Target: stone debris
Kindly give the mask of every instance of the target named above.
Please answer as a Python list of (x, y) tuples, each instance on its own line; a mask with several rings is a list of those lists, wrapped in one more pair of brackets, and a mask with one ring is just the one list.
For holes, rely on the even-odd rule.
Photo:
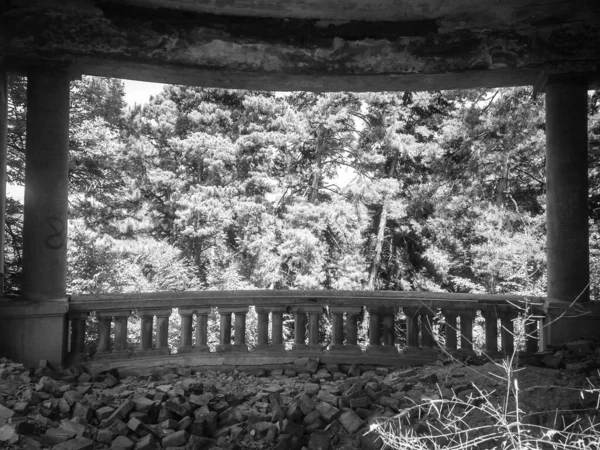
[[(478, 392), (474, 386), (500, 401), (507, 392), (501, 381), (501, 367), (493, 362), (470, 366), (449, 360), (422, 367), (397, 369), (385, 367), (368, 368), (355, 365), (321, 364), (318, 358), (298, 358), (292, 369), (274, 369), (268, 374), (263, 367), (254, 374), (237, 371), (222, 373), (211, 370), (194, 372), (188, 368), (167, 369), (151, 375), (122, 377), (114, 370), (92, 375), (74, 367), (56, 372), (46, 362), (33, 370), (0, 357), (0, 448), (36, 450), (154, 450), (167, 449), (188, 450), (279, 449), (292, 450), (315, 449), (380, 449), (383, 445), (377, 434), (370, 432), (372, 424), (399, 414), (410, 416), (414, 405), (428, 399), (469, 398)], [(517, 372), (522, 384), (546, 385), (539, 393), (527, 392), (520, 399), (523, 406), (546, 411), (567, 410), (577, 403), (579, 408), (595, 408), (599, 394), (583, 396), (579, 390), (598, 385), (597, 370), (600, 366), (600, 350), (586, 341), (576, 341), (552, 352), (529, 357), (527, 370)], [(425, 430), (417, 414), (412, 417), (414, 431)], [(535, 423), (547, 423), (554, 418), (538, 415)]]

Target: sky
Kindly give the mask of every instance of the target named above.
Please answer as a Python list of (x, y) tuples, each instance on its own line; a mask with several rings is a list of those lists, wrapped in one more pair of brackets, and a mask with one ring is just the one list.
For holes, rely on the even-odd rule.
[(150, 97), (158, 94), (162, 91), (164, 84), (127, 80), (123, 79), (125, 94), (125, 101), (129, 106), (133, 106), (135, 104), (142, 104), (148, 101)]

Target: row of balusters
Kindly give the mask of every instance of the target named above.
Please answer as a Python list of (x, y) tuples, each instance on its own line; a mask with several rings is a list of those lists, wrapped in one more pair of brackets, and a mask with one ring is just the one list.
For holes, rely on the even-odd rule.
[[(129, 353), (127, 342), (127, 325), (131, 310), (96, 311), (98, 326), (98, 337), (96, 357), (126, 357)], [(137, 313), (141, 320), (141, 332), (140, 347), (133, 352), (141, 356), (169, 354), (168, 329), (172, 309), (136, 308)], [(208, 318), (211, 312), (211, 307), (179, 308), (178, 312), (181, 317), (181, 336), (177, 353), (208, 353)], [(362, 307), (329, 306), (332, 322), (332, 337), (329, 351), (336, 352), (363, 353), (358, 343), (358, 320)], [(367, 307), (369, 315), (369, 327), (367, 352), (386, 354), (396, 352), (395, 316), (400, 308), (386, 307)], [(257, 345), (255, 350), (277, 352), (285, 351), (283, 328), (283, 317), (287, 310), (287, 306), (256, 306), (257, 319)], [(219, 307), (220, 323), (220, 337), (216, 352), (239, 351), (248, 352), (246, 341), (246, 318), (249, 307), (233, 307)], [(500, 333), (501, 351), (510, 355), (514, 349), (514, 319), (518, 316), (516, 311), (481, 310), (482, 315), (485, 319), (485, 352), (498, 353), (498, 336)], [(319, 317), (324, 311), (321, 305), (293, 306), (291, 310), (294, 317), (294, 333), (293, 350), (322, 351), (324, 346), (319, 342)], [(460, 336), (460, 349), (473, 350), (473, 326), (477, 310), (466, 310), (441, 309), (445, 322), (445, 349), (457, 350)], [(421, 348), (434, 348), (437, 344), (433, 330), (435, 312), (425, 308), (403, 307), (402, 311), (406, 317), (406, 343), (409, 348), (419, 347), (419, 334)], [(87, 312), (71, 312), (69, 316), (71, 323), (71, 352), (75, 357), (84, 355)], [(528, 321), (525, 326), (527, 351), (534, 352), (538, 350), (537, 321)], [(195, 343), (192, 343), (193, 320), (196, 316)], [(114, 339), (111, 346), (111, 325), (114, 321)], [(271, 337), (269, 341), (269, 314), (271, 318)], [(235, 317), (233, 325), (234, 332), (232, 344), (232, 313)], [(157, 339), (153, 346), (153, 334)]]

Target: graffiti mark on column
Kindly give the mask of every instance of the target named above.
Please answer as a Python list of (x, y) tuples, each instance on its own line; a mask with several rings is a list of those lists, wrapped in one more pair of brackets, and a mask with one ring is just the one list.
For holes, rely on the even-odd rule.
[(46, 241), (46, 246), (51, 249), (59, 249), (64, 246), (64, 242), (65, 226), (63, 221), (58, 217), (54, 216), (50, 216), (46, 218), (46, 222), (52, 232), (47, 236)]

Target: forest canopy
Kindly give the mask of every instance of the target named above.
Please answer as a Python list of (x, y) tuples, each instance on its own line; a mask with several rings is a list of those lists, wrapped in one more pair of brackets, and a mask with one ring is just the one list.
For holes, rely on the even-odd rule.
[[(436, 92), (355, 93), (274, 93), (169, 86), (145, 104), (128, 107), (124, 101), (124, 87), (121, 80), (87, 77), (71, 85), (68, 293), (239, 289), (315, 289), (386, 290), (545, 295), (545, 142), (544, 97), (527, 88), (491, 89)], [(597, 280), (600, 269), (598, 220), (600, 215), (600, 92), (589, 93), (590, 246), (592, 279)], [(9, 87), (8, 184), (23, 185), (25, 153), (26, 80), (12, 77)], [(11, 197), (7, 201), (6, 241), (7, 291), (18, 294), (20, 287), (22, 205)], [(592, 284), (592, 298), (599, 298), (598, 285)]]

